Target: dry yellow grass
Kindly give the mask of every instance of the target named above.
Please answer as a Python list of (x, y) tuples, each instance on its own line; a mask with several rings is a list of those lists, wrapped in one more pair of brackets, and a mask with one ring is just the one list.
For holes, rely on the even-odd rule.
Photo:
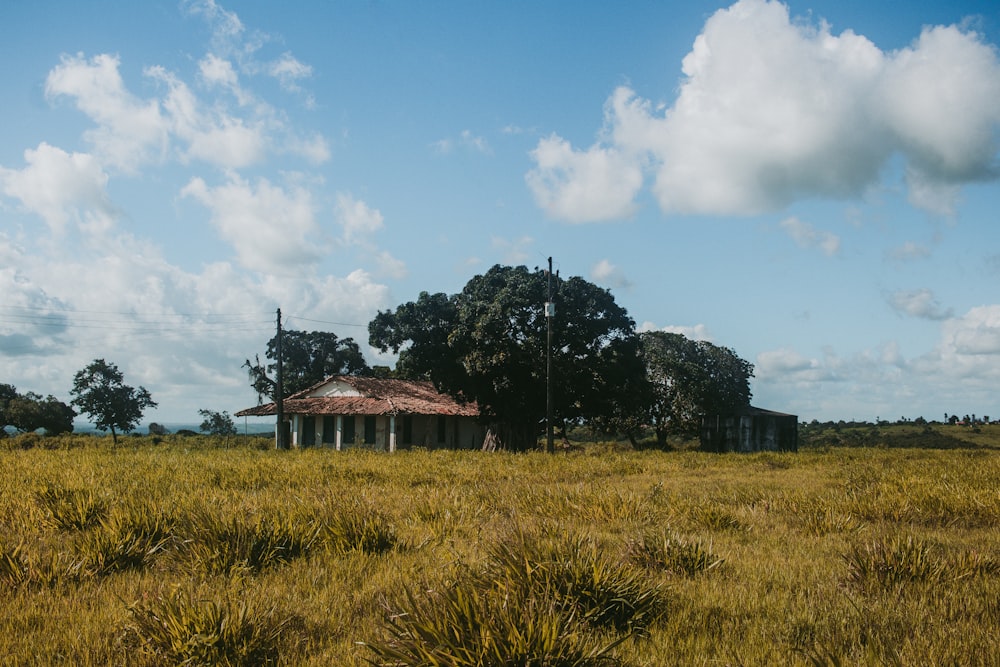
[[(154, 665), (180, 660), (157, 643), (143, 621), (173, 613), (196, 624), (217, 617), (243, 620), (248, 642), (261, 642), (259, 652), (205, 653), (232, 664), (363, 665), (376, 656), (360, 644), (387, 637), (387, 616), (404, 591), (442, 590), (488, 568), (487, 555), (514, 533), (570, 536), (595, 545), (595, 553), (645, 573), (643, 581), (663, 592), (662, 611), (645, 631), (616, 645), (612, 656), (625, 665), (997, 664), (1000, 647), (1000, 455), (989, 438), (950, 449), (824, 447), (787, 454), (717, 455), (691, 451), (635, 452), (600, 443), (558, 455), (463, 452), (269, 451), (212, 447), (209, 440), (164, 441), (156, 445), (141, 437), (116, 450), (97, 438), (64, 438), (59, 449), (0, 449), (0, 665)], [(61, 524), (55, 513), (93, 512), (93, 522)], [(206, 554), (224, 542), (233, 560), (221, 567)], [(594, 637), (612, 642), (619, 635), (598, 628)], [(700, 558), (713, 567), (681, 567)]]

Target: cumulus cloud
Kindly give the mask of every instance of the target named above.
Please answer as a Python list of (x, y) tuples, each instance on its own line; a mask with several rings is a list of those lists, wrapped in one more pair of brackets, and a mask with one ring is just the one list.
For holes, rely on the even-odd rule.
[(898, 290), (887, 295), (887, 301), (894, 310), (901, 314), (924, 319), (937, 320), (944, 320), (952, 317), (952, 310), (943, 308), (938, 302), (932, 291), (928, 289), (919, 289), (917, 290)]
[(80, 54), (75, 56), (64, 56), (60, 64), (51, 71), (46, 80), (45, 91), (48, 98), (54, 100), (64, 97), (72, 98), (78, 108), (98, 125), (83, 136), (93, 144), (95, 152), (105, 164), (127, 171), (133, 171), (145, 161), (162, 158), (168, 146), (168, 124), (156, 100), (141, 100), (127, 91), (119, 72), (120, 58), (103, 53), (88, 60)]
[(338, 193), (335, 208), (335, 216), (337, 223), (341, 226), (345, 243), (355, 243), (365, 240), (370, 236), (383, 228), (384, 222), (381, 212), (368, 206), (365, 202), (354, 198), (351, 194)]
[(632, 286), (631, 282), (624, 274), (619, 267), (613, 264), (608, 259), (603, 259), (593, 266), (590, 273), (590, 277), (592, 281), (612, 287), (619, 288), (628, 288)]
[[(1000, 356), (1000, 305), (988, 305), (970, 309), (964, 316), (948, 320), (942, 327), (942, 335), (938, 353), (945, 359), (958, 360), (965, 358), (962, 365), (967, 365), (969, 361), (968, 357)], [(992, 364), (999, 372), (1000, 366)]]
[(626, 86), (615, 90), (605, 106), (605, 121), (597, 143), (582, 151), (555, 134), (540, 141), (531, 155), (536, 165), (526, 176), (537, 203), (548, 215), (571, 222), (618, 219), (629, 213), (646, 177), (664, 213), (746, 215), (778, 210), (801, 197), (857, 198), (879, 182), (882, 168), (894, 154), (904, 156), (911, 203), (937, 213), (951, 213), (961, 184), (996, 176), (997, 129), (1000, 124), (1000, 66), (996, 50), (977, 34), (954, 26), (927, 27), (909, 48), (886, 53), (862, 35), (847, 30), (835, 36), (825, 22), (818, 25), (790, 18), (787, 5), (767, 0), (742, 0), (711, 15), (682, 64), (683, 76), (675, 102), (662, 112)]
[(263, 178), (253, 184), (235, 175), (230, 175), (228, 182), (211, 188), (202, 178), (193, 178), (181, 191), (182, 196), (194, 198), (210, 210), (212, 223), (221, 235), (236, 251), (240, 265), (255, 271), (283, 274), (300, 270), (303, 265), (315, 264), (322, 257), (326, 243), (315, 220), (315, 213), (311, 193), (302, 187), (280, 187)]
[(840, 238), (834, 234), (817, 229), (808, 223), (804, 222), (793, 216), (785, 219), (779, 225), (801, 248), (819, 248), (825, 255), (830, 256), (836, 255), (840, 248)]
[(24, 153), (26, 166), (19, 170), (0, 167), (0, 192), (21, 202), (23, 208), (40, 216), (54, 232), (61, 233), (70, 219), (75, 220), (82, 228), (94, 231), (104, 231), (112, 225), (117, 214), (106, 192), (108, 177), (94, 156), (84, 153), (69, 153), (43, 142), (35, 149), (27, 149)]
[(566, 140), (554, 135), (541, 141), (530, 154), (537, 166), (527, 174), (526, 180), (539, 206), (551, 217), (573, 222), (586, 222), (630, 217), (636, 209), (633, 200), (642, 186), (643, 178), (641, 167), (633, 159), (614, 148), (595, 146), (585, 151), (575, 150)]

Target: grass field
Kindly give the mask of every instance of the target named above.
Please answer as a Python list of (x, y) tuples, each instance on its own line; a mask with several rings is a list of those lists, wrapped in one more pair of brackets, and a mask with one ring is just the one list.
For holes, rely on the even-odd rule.
[(129, 438), (113, 449), (109, 438), (21, 436), (0, 441), (0, 665), (159, 665), (163, 664), (302, 665), (869, 665), (1000, 665), (1000, 427), (805, 427), (800, 452), (717, 456), (684, 448), (669, 452), (629, 450), (616, 443), (593, 443), (553, 455), (438, 451), (376, 452), (313, 450), (278, 452), (200, 438)]

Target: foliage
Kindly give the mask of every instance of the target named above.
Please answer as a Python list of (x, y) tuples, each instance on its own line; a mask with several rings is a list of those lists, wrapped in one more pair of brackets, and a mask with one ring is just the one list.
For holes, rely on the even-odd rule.
[(177, 593), (145, 603), (137, 603), (129, 608), (132, 620), (129, 630), (141, 648), (165, 664), (193, 665), (246, 666), (274, 665), (278, 663), (282, 635), (291, 617), (281, 617), (273, 607), (265, 608), (251, 604), (247, 599), (231, 600), (198, 599), (191, 594)]
[(92, 419), (97, 429), (111, 431), (113, 439), (117, 442), (117, 431), (127, 432), (133, 429), (139, 422), (145, 409), (157, 406), (148, 391), (142, 387), (134, 388), (124, 383), (124, 377), (115, 364), (107, 362), (103, 359), (96, 359), (84, 369), (76, 373), (71, 393), (74, 397), (71, 403)]
[(69, 406), (50, 395), (45, 398), (31, 391), (24, 394), (19, 394), (8, 400), (3, 413), (3, 422), (15, 427), (19, 432), (32, 432), (43, 428), (47, 435), (56, 435), (73, 431), (73, 420), (77, 413)]
[(303, 522), (280, 517), (249, 517), (235, 516), (225, 517), (215, 512), (203, 510), (190, 515), (187, 525), (179, 529), (186, 535), (178, 553), (182, 560), (201, 569), (214, 573), (255, 572), (286, 563), (307, 553), (319, 543), (322, 527), (317, 522)]
[(347, 553), (355, 551), (378, 555), (397, 549), (399, 540), (392, 522), (383, 514), (373, 509), (356, 505), (352, 507), (346, 507), (341, 511), (337, 512), (325, 526), (326, 540), (332, 550), (337, 553)]
[(398, 374), (431, 379), (439, 389), (460, 400), (475, 401), (486, 418), (502, 426), (498, 436), (507, 449), (524, 450), (535, 446), (540, 424), (546, 416), (546, 362), (547, 328), (551, 323), (553, 344), (551, 351), (554, 422), (559, 423), (600, 418), (613, 412), (617, 401), (632, 395), (631, 383), (642, 376), (633, 322), (608, 291), (577, 277), (555, 280), (556, 316), (548, 323), (543, 311), (549, 280), (548, 272), (496, 265), (484, 274), (473, 277), (458, 295), (421, 293), (416, 301), (403, 304), (394, 311), (379, 312), (369, 325), (370, 344), (381, 350), (399, 353)]
[(233, 420), (227, 411), (219, 412), (206, 409), (199, 409), (199, 414), (204, 418), (199, 428), (203, 432), (207, 433), (214, 436), (229, 436), (237, 434), (237, 430)]
[(695, 436), (698, 432), (701, 415), (725, 412), (749, 405), (751, 397), (749, 381), (753, 374), (753, 365), (737, 356), (732, 349), (719, 347), (707, 341), (693, 341), (680, 334), (661, 331), (640, 333), (642, 355), (646, 370), (646, 376), (652, 387), (652, 398), (648, 412), (648, 422), (653, 426), (660, 446), (664, 446), (669, 435)]
[(160, 424), (155, 422), (151, 422), (148, 426), (148, 431), (150, 435), (159, 436), (164, 436), (169, 434), (170, 432), (166, 427)]
[(45, 511), (45, 521), (57, 529), (69, 531), (86, 529), (97, 524), (106, 513), (106, 503), (96, 495), (92, 489), (73, 489), (51, 484), (35, 492), (36, 503)]
[[(369, 375), (371, 371), (357, 343), (351, 338), (341, 339), (331, 332), (284, 330), (281, 342), (283, 369), (282, 385), (285, 398), (322, 381), (331, 375)], [(247, 370), (251, 386), (261, 398), (266, 397), (273, 401), (276, 397), (277, 382), (274, 377), (277, 366), (277, 335), (268, 341), (266, 357), (275, 363), (262, 364), (258, 355), (252, 363), (248, 358), (243, 365)]]
[(552, 599), (539, 596), (504, 599), (490, 590), (455, 585), (441, 589), (432, 589), (419, 596), (407, 589), (405, 603), (387, 610), (386, 637), (364, 644), (375, 654), (368, 664), (384, 667), (421, 667), (431, 665), (454, 667), (479, 667), (490, 665), (565, 667), (596, 667), (621, 664), (610, 654), (617, 642), (604, 645), (580, 631), (580, 623), (569, 613), (560, 609)]
[(659, 533), (645, 533), (639, 539), (631, 541), (627, 546), (630, 560), (645, 568), (663, 571), (678, 575), (691, 577), (699, 573), (710, 571), (722, 565), (724, 560), (715, 556), (700, 540), (687, 540), (676, 534), (661, 532)]

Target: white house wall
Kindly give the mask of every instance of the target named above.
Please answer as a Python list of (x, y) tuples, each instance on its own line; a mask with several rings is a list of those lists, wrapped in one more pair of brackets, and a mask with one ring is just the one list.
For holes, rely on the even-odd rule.
[[(473, 417), (444, 416), (444, 440), (440, 439), (439, 417), (435, 415), (412, 415), (409, 442), (404, 437), (406, 415), (388, 416), (375, 416), (375, 443), (365, 443), (365, 417), (361, 415), (336, 415), (333, 426), (334, 432), (328, 442), (324, 442), (324, 415), (316, 415), (313, 420), (314, 430), (312, 444), (307, 444), (310, 440), (305, 432), (308, 419), (303, 415), (291, 415), (291, 427), (292, 447), (313, 446), (339, 449), (358, 448), (368, 448), (383, 451), (391, 451), (398, 448), (421, 447), (432, 449), (479, 449), (483, 442), (483, 430)], [(349, 419), (354, 421), (354, 442), (347, 442), (345, 438), (345, 424)]]

